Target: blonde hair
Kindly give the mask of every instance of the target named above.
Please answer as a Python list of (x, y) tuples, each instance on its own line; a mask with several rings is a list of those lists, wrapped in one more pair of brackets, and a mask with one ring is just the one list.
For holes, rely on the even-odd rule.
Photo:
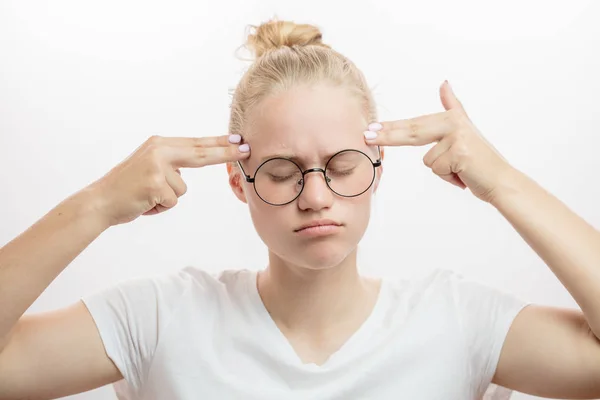
[(258, 26), (249, 25), (254, 31), (249, 34), (245, 46), (254, 56), (255, 60), (245, 73), (233, 92), (229, 125), (229, 134), (238, 134), (243, 137), (247, 127), (249, 111), (268, 95), (285, 91), (299, 84), (313, 84), (323, 82), (346, 88), (359, 100), (368, 122), (377, 121), (376, 106), (370, 89), (363, 74), (349, 59), (322, 42), (322, 33), (317, 26), (273, 19)]

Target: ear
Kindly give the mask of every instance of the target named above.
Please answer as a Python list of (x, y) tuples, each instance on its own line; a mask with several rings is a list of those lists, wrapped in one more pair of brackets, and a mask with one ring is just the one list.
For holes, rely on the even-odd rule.
[[(383, 173), (383, 163), (382, 165), (376, 168), (376, 175), (375, 177), (373, 193), (375, 193), (376, 192), (380, 182), (381, 177)], [(380, 151), (381, 161), (385, 160), (384, 159), (384, 148), (380, 146)]]
[(379, 167), (378, 167), (376, 171), (376, 174), (374, 184), (373, 193), (376, 193), (377, 190), (380, 182), (381, 177), (383, 173), (383, 165)]
[(238, 169), (233, 167), (231, 163), (228, 162), (226, 165), (229, 178), (229, 184), (232, 190), (238, 199), (244, 203), (247, 203), (247, 201), (244, 190), (242, 186), (242, 177), (241, 173)]

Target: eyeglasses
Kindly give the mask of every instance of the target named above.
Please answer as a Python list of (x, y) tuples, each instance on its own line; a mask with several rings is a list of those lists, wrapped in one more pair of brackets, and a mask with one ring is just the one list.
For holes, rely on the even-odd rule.
[(304, 170), (295, 162), (287, 158), (279, 157), (269, 159), (260, 164), (255, 173), (254, 177), (249, 176), (244, 170), (240, 161), (237, 162), (247, 182), (253, 184), (256, 194), (267, 204), (278, 206), (289, 204), (299, 197), (304, 188), (305, 175), (312, 172), (319, 172), (323, 173), (327, 186), (336, 194), (343, 197), (356, 197), (367, 191), (373, 183), (375, 178), (375, 168), (381, 166), (381, 151), (378, 145), (378, 160), (373, 162), (368, 155), (361, 151), (353, 149), (342, 150), (334, 154), (325, 165), (325, 169), (315, 168)]

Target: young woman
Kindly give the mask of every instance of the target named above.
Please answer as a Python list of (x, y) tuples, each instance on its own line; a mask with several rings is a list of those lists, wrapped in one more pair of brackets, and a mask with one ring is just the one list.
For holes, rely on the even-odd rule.
[[(152, 137), (102, 178), (62, 202), (0, 251), (0, 399), (53, 398), (80, 392), (114, 382), (119, 398), (129, 399), (478, 399), (491, 383), (540, 396), (562, 398), (600, 398), (600, 233), (510, 164), (477, 131), (446, 81), (439, 90), (444, 112), (401, 121), (378, 122), (374, 101), (362, 74), (352, 62), (323, 43), (317, 27), (272, 20), (258, 27), (247, 42), (257, 58), (237, 86), (231, 109), (230, 131), (227, 136), (195, 138)], [(367, 279), (357, 273), (356, 248), (368, 225), (372, 197), (382, 178), (383, 146), (423, 145), (434, 143), (423, 162), (442, 178), (497, 208), (555, 273), (581, 307), (582, 312), (534, 305), (442, 269), (420, 280)], [(238, 199), (247, 204), (257, 232), (268, 249), (269, 263), (259, 272), (241, 268), (212, 275), (192, 266), (168, 275), (127, 281), (86, 297), (69, 308), (41, 314), (23, 315), (44, 289), (90, 243), (109, 227), (170, 209), (187, 190), (179, 168), (193, 168), (227, 162), (230, 186)]]

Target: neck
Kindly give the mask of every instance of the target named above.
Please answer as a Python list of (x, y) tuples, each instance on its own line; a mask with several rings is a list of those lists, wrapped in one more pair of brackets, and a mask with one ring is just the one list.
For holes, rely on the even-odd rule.
[(369, 313), (376, 301), (379, 289), (379, 283), (372, 279), (363, 278), (357, 273), (356, 249), (338, 265), (330, 268), (316, 270), (289, 264), (271, 252), (269, 254), (269, 266), (264, 270), (259, 272), (258, 279), (258, 290), (263, 301), (273, 320), (289, 330), (311, 332), (322, 332), (331, 328), (333, 322), (346, 323)]

